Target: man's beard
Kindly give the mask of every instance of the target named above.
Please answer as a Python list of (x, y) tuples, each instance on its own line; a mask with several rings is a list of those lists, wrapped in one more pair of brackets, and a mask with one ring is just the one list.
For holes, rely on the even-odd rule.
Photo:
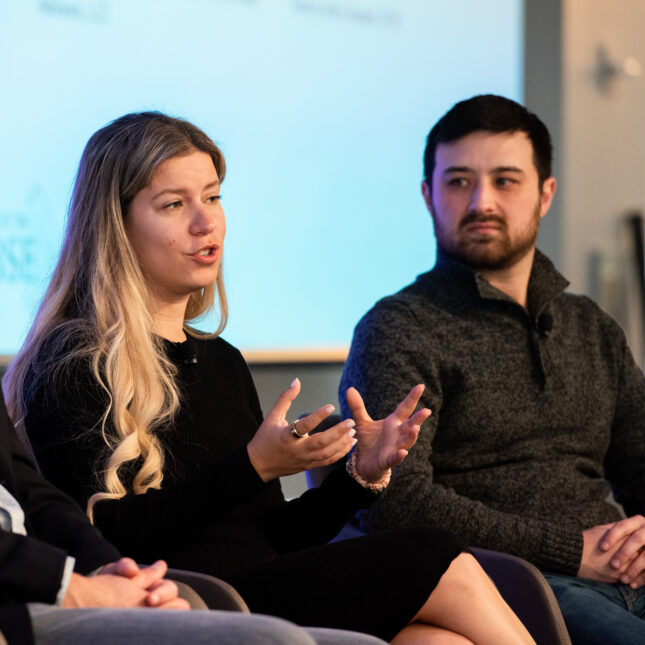
[[(480, 213), (472, 212), (465, 215), (460, 222), (456, 240), (445, 235), (441, 227), (433, 216), (437, 244), (442, 251), (452, 257), (477, 270), (503, 270), (512, 266), (524, 257), (535, 247), (540, 221), (540, 203), (539, 200), (529, 225), (512, 240), (509, 235), (506, 220), (498, 215), (485, 215)], [(467, 234), (465, 230), (468, 225), (479, 222), (493, 222), (499, 226), (493, 237), (483, 234), (479, 237)]]

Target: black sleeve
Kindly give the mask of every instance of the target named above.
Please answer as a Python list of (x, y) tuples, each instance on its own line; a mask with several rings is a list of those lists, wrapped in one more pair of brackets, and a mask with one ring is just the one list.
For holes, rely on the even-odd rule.
[(24, 536), (0, 530), (0, 593), (8, 600), (53, 603), (59, 590), (66, 557), (70, 555), (76, 558), (76, 572), (88, 573), (95, 568), (120, 558), (118, 551), (102, 537), (98, 530), (91, 526), (84, 514), (74, 501), (54, 487), (40, 475), (26, 454), (8, 418), (3, 402), (0, 397), (0, 437), (2, 449), (0, 456), (1, 482), (22, 506), (29, 535)]
[(358, 509), (368, 507), (378, 496), (357, 484), (346, 472), (344, 468), (338, 468), (331, 472), (324, 480), (319, 488), (310, 489), (297, 498), (274, 508), (268, 518), (267, 531), (272, 544), (278, 553), (286, 553), (328, 542), (337, 534)]

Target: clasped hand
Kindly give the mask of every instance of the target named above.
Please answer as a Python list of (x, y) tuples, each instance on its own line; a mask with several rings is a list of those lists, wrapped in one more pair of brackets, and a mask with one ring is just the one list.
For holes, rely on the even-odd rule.
[(583, 553), (578, 576), (610, 583), (622, 582), (635, 589), (645, 585), (645, 518), (639, 514), (611, 524), (599, 525), (583, 531)]
[[(426, 408), (413, 413), (423, 391), (423, 385), (416, 386), (391, 415), (382, 420), (375, 421), (368, 415), (359, 392), (351, 387), (347, 393), (347, 401), (353, 417), (326, 430), (300, 439), (294, 437), (289, 431), (290, 425), (287, 421), (286, 416), (291, 405), (300, 392), (300, 382), (296, 378), (287, 390), (282, 393), (247, 447), (251, 463), (263, 481), (331, 464), (345, 456), (358, 441), (359, 457), (357, 468), (360, 475), (369, 482), (379, 481), (389, 469), (403, 460), (416, 441), (421, 423), (431, 414)], [(334, 411), (333, 405), (326, 405), (297, 421), (297, 429), (300, 434), (309, 433)]]
[(174, 582), (163, 578), (168, 569), (165, 562), (159, 561), (148, 567), (140, 568), (131, 558), (122, 558), (118, 561), (107, 565), (95, 576), (86, 577), (73, 573), (62, 603), (63, 608), (112, 607), (132, 608), (137, 607), (154, 607), (166, 609), (190, 609), (187, 601), (178, 597), (178, 589)]

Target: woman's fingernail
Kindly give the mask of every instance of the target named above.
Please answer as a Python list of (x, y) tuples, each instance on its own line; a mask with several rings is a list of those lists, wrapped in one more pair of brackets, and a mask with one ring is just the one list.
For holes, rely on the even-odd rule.
[(350, 437), (354, 437), (356, 433), (356, 432), (355, 428), (352, 428), (348, 433), (348, 434)]
[(324, 411), (331, 414), (335, 409), (335, 408), (333, 405), (329, 404), (324, 407)]
[(356, 445), (356, 444), (358, 440), (355, 438), (353, 438), (352, 441), (352, 446)]
[(294, 378), (290, 385), (290, 388), (292, 388), (296, 386), (299, 381), (298, 377)]
[(355, 425), (355, 423), (353, 419), (349, 419), (344, 422), (345, 426), (349, 428), (353, 428)]

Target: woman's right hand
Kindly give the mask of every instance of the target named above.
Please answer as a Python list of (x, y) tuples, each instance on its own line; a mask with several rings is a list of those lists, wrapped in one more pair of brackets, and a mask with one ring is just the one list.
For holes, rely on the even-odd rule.
[[(300, 391), (300, 382), (295, 378), (290, 387), (281, 394), (252, 439), (247, 447), (251, 463), (263, 481), (267, 482), (278, 477), (294, 474), (315, 467), (328, 465), (344, 457), (356, 443), (354, 425), (354, 421), (350, 419), (342, 422), (325, 431), (301, 438), (294, 437), (290, 432), (291, 426), (286, 419), (287, 412)], [(298, 433), (305, 434), (310, 432), (334, 411), (333, 405), (326, 405), (297, 421)]]

